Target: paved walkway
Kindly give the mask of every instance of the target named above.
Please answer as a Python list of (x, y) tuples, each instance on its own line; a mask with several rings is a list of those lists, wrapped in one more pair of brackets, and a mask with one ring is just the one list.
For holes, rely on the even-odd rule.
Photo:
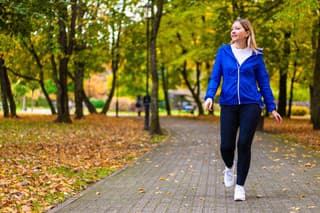
[(297, 212), (320, 212), (320, 163), (319, 153), (313, 153), (302, 148), (263, 133), (257, 132), (252, 149), (252, 164), (246, 185), (247, 202), (233, 202), (233, 187), (226, 189), (223, 184), (223, 164), (220, 158), (219, 147), (219, 127), (211, 121), (200, 121), (193, 119), (162, 118), (161, 126), (169, 131), (170, 137), (162, 144), (145, 155), (136, 162), (122, 170), (104, 179), (83, 192), (79, 198), (67, 201), (49, 212), (103, 213), (101, 212), (128, 213), (170, 212), (174, 213), (199, 212), (209, 213), (238, 212), (251, 213), (264, 212), (268, 213)]

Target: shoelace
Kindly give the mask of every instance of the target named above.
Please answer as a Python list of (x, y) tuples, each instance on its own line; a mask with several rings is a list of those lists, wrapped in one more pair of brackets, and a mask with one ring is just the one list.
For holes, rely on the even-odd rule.
[(242, 187), (236, 187), (235, 189), (236, 193), (244, 194), (245, 192), (244, 188)]
[(225, 169), (224, 172), (228, 177), (230, 179), (234, 178), (233, 177), (233, 172), (234, 171), (230, 170)]

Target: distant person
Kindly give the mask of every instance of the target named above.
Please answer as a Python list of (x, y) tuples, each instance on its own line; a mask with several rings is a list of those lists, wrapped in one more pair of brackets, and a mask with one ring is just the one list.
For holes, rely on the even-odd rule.
[[(205, 109), (211, 111), (213, 104), (213, 99), (220, 84), (221, 78), (223, 78), (222, 87), (219, 102), (221, 107), (220, 124), (220, 134), (221, 138), (220, 149), (223, 160), (225, 164), (224, 177), (224, 183), (226, 187), (231, 187), (234, 183), (235, 163), (237, 168), (237, 176), (234, 197), (234, 201), (243, 201), (246, 199), (244, 186), (249, 171), (251, 156), (251, 146), (257, 125), (261, 116), (262, 109), (265, 104), (269, 113), (270, 111), (278, 124), (282, 121), (282, 117), (277, 112), (273, 94), (270, 86), (269, 77), (265, 65), (263, 57), (263, 51), (257, 48), (253, 28), (249, 20), (240, 18), (234, 21), (231, 30), (231, 44), (224, 44), (218, 50), (205, 97)], [(238, 142), (237, 140), (238, 161), (235, 162), (235, 151), (238, 130), (239, 128)], [(263, 96), (264, 104), (262, 101)]]
[(140, 118), (141, 114), (143, 105), (143, 99), (141, 94), (140, 93), (137, 97), (136, 102), (135, 104), (138, 115)]

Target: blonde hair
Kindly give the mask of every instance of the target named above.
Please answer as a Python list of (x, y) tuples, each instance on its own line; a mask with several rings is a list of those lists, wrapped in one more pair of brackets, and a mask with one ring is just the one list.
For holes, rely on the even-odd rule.
[[(235, 20), (234, 23), (237, 22), (239, 22), (241, 25), (245, 30), (245, 31), (249, 32), (249, 36), (247, 38), (247, 47), (255, 51), (256, 52), (258, 48), (257, 47), (255, 37), (254, 31), (253, 27), (251, 23), (248, 19), (239, 18)], [(233, 43), (232, 40), (231, 43)]]

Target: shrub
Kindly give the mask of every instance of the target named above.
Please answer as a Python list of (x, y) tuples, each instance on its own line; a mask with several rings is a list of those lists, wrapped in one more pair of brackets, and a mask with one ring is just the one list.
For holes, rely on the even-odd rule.
[(91, 98), (90, 101), (95, 107), (96, 108), (103, 108), (104, 104), (104, 101), (103, 100), (99, 100)]
[(308, 107), (304, 106), (292, 106), (291, 111), (291, 115), (296, 116), (303, 116), (309, 114), (309, 110), (310, 111)]

